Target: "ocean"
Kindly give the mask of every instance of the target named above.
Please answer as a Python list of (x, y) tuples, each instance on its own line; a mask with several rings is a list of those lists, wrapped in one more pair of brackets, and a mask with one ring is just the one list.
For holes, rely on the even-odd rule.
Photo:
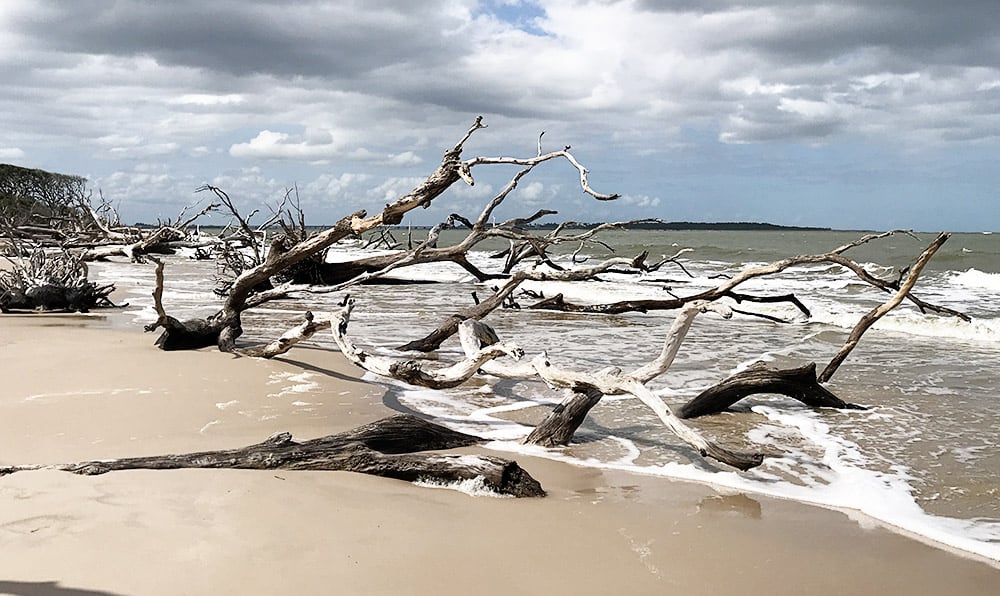
[[(931, 303), (958, 309), (972, 317), (972, 322), (921, 312), (906, 302), (869, 330), (826, 387), (846, 401), (868, 406), (868, 410), (816, 410), (781, 396), (751, 396), (728, 412), (688, 422), (726, 447), (766, 451), (770, 456), (761, 467), (742, 473), (704, 460), (666, 430), (653, 412), (632, 396), (607, 396), (593, 410), (570, 446), (554, 450), (519, 443), (563, 396), (538, 382), (513, 382), (484, 377), (447, 391), (413, 388), (368, 374), (369, 380), (386, 387), (385, 402), (392, 409), (419, 413), (454, 428), (488, 437), (492, 449), (543, 456), (582, 466), (633, 471), (644, 475), (701, 482), (727, 493), (765, 494), (842, 510), (863, 524), (879, 524), (946, 548), (1000, 562), (1000, 410), (996, 409), (1000, 335), (1000, 234), (954, 234), (926, 268), (913, 293)], [(888, 298), (838, 265), (808, 265), (741, 285), (740, 292), (764, 295), (794, 293), (813, 313), (807, 318), (790, 304), (742, 304), (738, 308), (779, 318), (783, 323), (737, 313), (730, 321), (709, 313), (698, 317), (671, 369), (649, 384), (671, 406), (680, 405), (722, 379), (760, 360), (782, 368), (816, 362), (821, 369), (841, 346), (859, 317)], [(680, 263), (640, 276), (610, 273), (584, 283), (528, 282), (521, 287), (546, 296), (562, 293), (570, 302), (594, 303), (688, 295), (714, 286), (743, 268), (799, 254), (819, 254), (863, 236), (861, 232), (817, 231), (611, 231), (598, 237), (622, 257), (649, 250), (651, 262), (686, 248)], [(559, 366), (587, 371), (614, 365), (628, 371), (656, 357), (674, 315), (672, 311), (600, 315), (503, 308), (485, 319), (503, 339), (517, 341), (530, 358), (543, 350)], [(447, 316), (473, 303), (472, 292), (484, 297), (497, 282), (478, 283), (455, 264), (429, 264), (398, 271), (397, 277), (437, 281), (433, 284), (360, 286), (348, 290), (357, 301), (349, 333), (357, 344), (391, 354), (392, 347), (426, 335)], [(164, 302), (169, 314), (181, 318), (211, 314), (220, 302), (211, 292), (215, 265), (178, 255), (167, 260)], [(271, 340), (298, 320), (304, 310), (333, 311), (343, 292), (269, 304), (244, 316), (245, 342)], [(132, 326), (155, 320), (150, 297), (152, 265), (96, 264), (91, 272), (98, 281), (115, 282), (131, 304), (115, 319)], [(919, 240), (903, 234), (879, 240), (846, 253), (878, 276), (894, 279), (935, 236), (921, 233)], [(507, 243), (481, 244), (470, 259), (484, 270), (498, 270), (503, 261), (488, 257)], [(456, 337), (433, 356), (444, 364), (462, 357)], [(613, 254), (607, 248), (592, 244), (578, 253), (592, 264)], [(356, 244), (335, 247), (329, 260), (346, 259), (362, 251)], [(556, 261), (568, 265), (577, 244), (556, 248)], [(311, 342), (335, 350), (332, 338), (322, 335)], [(442, 245), (458, 240), (458, 232), (443, 234)], [(534, 298), (516, 295), (517, 302), (530, 305)]]

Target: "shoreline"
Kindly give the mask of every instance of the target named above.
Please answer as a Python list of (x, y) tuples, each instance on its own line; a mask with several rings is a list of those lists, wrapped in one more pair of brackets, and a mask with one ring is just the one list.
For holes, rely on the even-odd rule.
[[(0, 593), (22, 584), (38, 590), (45, 582), (107, 594), (212, 593), (466, 593), (553, 592), (600, 593), (612, 590), (648, 593), (674, 587), (693, 594), (765, 592), (772, 593), (990, 593), (1000, 576), (997, 567), (972, 555), (925, 544), (872, 520), (870, 527), (843, 510), (621, 471), (584, 468), (553, 460), (478, 448), (467, 450), (516, 458), (551, 494), (538, 501), (484, 498), (351, 473), (217, 470), (129, 471), (87, 478), (54, 471), (24, 472), (0, 478)], [(97, 315), (0, 315), (0, 368), (11, 381), (0, 402), (0, 464), (46, 463), (235, 447), (259, 441), (280, 430), (305, 439), (351, 428), (388, 414), (378, 387), (359, 381), (360, 373), (334, 352), (299, 347), (273, 362), (238, 358), (211, 350), (163, 353), (151, 345), (154, 336), (117, 328), (108, 317)]]

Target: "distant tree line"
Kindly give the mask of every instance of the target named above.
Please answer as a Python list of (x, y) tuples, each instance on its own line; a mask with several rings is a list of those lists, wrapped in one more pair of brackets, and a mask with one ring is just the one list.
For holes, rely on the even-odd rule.
[(86, 179), (80, 176), (60, 174), (37, 169), (30, 169), (8, 164), (0, 164), (0, 214), (16, 222), (28, 221), (32, 215), (46, 217), (56, 217), (73, 215), (79, 207), (81, 200), (86, 197)]

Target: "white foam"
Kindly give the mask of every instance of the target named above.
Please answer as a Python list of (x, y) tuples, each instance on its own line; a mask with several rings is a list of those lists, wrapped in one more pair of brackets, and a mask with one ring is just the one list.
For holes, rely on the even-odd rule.
[(951, 275), (950, 282), (955, 285), (970, 288), (976, 288), (987, 289), (991, 291), (1000, 293), (1000, 273), (989, 273), (972, 268), (960, 273), (954, 273)]
[(477, 476), (474, 478), (451, 482), (447, 482), (428, 478), (418, 479), (412, 483), (418, 486), (429, 488), (454, 490), (475, 497), (506, 498), (512, 498), (512, 496), (499, 493), (488, 486), (483, 476)]
[[(613, 461), (600, 461), (592, 458), (580, 459), (567, 456), (564, 452), (506, 442), (489, 443), (489, 448), (548, 458), (591, 467), (615, 469), (648, 475), (700, 482), (714, 486), (745, 491), (858, 513), (877, 521), (887, 528), (932, 544), (979, 556), (1000, 564), (1000, 521), (966, 520), (933, 515), (922, 510), (913, 495), (912, 478), (903, 467), (895, 466), (889, 473), (865, 468), (867, 460), (856, 444), (831, 434), (828, 426), (812, 411), (786, 413), (764, 406), (757, 406), (752, 410), (763, 415), (786, 431), (796, 431), (823, 452), (818, 463), (803, 455), (767, 459), (761, 467), (745, 472), (713, 471), (688, 463), (671, 462), (658, 466), (635, 465), (626, 458)], [(749, 438), (768, 443), (766, 430), (756, 429)], [(801, 485), (787, 481), (787, 475), (794, 475)]]
[[(1000, 342), (1000, 318), (975, 317), (969, 322), (953, 317), (922, 313), (910, 307), (900, 307), (881, 318), (873, 325), (870, 331), (881, 331), (928, 337), (934, 337), (993, 343)], [(821, 308), (814, 308), (810, 322), (827, 324), (846, 329), (852, 329), (858, 322), (862, 313), (841, 305), (824, 304)]]
[(290, 381), (293, 384), (284, 386), (279, 392), (269, 394), (268, 397), (274, 397), (279, 398), (291, 395), (314, 392), (320, 389), (320, 384), (318, 383), (319, 375), (306, 371), (301, 373), (279, 372), (275, 372), (271, 374), (267, 384), (282, 384)]

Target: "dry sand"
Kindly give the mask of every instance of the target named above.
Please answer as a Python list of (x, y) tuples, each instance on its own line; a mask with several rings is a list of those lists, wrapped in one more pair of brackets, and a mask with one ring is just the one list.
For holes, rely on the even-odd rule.
[[(348, 473), (203, 470), (117, 472), (92, 478), (51, 471), (24, 472), (0, 478), (0, 593), (32, 595), (155, 594), (998, 594), (1000, 571), (989, 564), (952, 554), (876, 527), (866, 528), (839, 512), (746, 494), (721, 494), (708, 487), (519, 457), (518, 461), (550, 491), (549, 498), (533, 500), (474, 498), (461, 493)], [(163, 353), (152, 347), (152, 336), (115, 330), (100, 316), (20, 316), (0, 315), (0, 464), (46, 463), (233, 447), (258, 441), (279, 430), (307, 439), (359, 425), (387, 413), (377, 387), (356, 382), (357, 373), (335, 353), (296, 348), (287, 359), (265, 362), (211, 352)]]

